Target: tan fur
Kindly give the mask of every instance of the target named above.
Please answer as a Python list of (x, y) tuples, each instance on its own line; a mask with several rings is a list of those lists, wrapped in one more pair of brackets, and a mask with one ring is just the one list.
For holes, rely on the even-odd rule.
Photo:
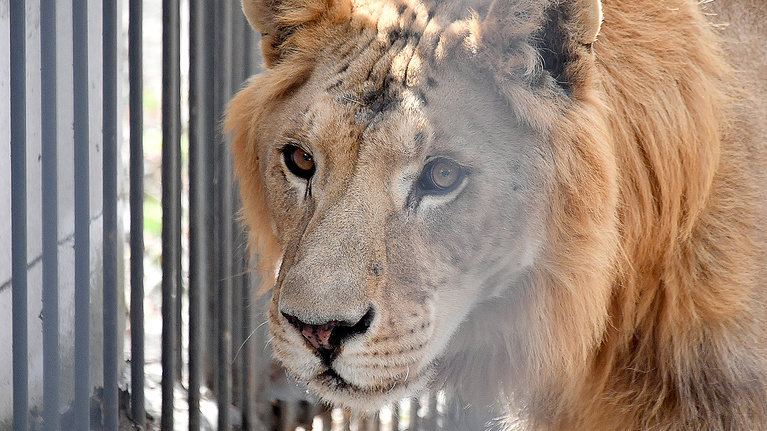
[[(252, 25), (263, 34), (262, 46), (268, 70), (253, 79), (231, 102), (227, 119), (243, 203), (243, 215), (266, 288), (274, 288), (269, 318), (275, 353), (285, 366), (325, 399), (363, 411), (428, 388), (443, 387), (470, 408), (458, 430), (482, 429), (489, 418), (505, 416), (505, 427), (542, 430), (767, 430), (767, 183), (766, 7), (758, 0), (717, 1), (703, 7), (693, 0), (514, 0), (435, 2), (408, 0), (244, 0), (244, 9)], [(368, 310), (375, 310), (370, 328), (346, 341), (331, 366), (342, 382), (326, 377), (328, 367), (282, 313), (294, 315), (311, 324), (359, 320)], [(412, 200), (423, 168), (436, 156), (455, 160), (469, 172), (454, 192)], [(544, 70), (540, 30), (554, 9), (561, 15), (559, 42), (567, 53), (565, 86)], [(317, 170), (309, 182), (293, 177), (282, 160), (284, 145), (297, 145), (313, 155)]]

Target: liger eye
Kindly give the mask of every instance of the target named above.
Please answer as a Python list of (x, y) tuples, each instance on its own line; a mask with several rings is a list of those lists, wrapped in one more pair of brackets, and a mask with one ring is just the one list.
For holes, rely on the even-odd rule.
[(438, 158), (428, 163), (423, 170), (419, 181), (419, 185), (422, 191), (428, 194), (445, 194), (457, 188), (461, 183), (466, 174), (464, 170), (459, 164), (452, 160), (444, 158)]
[(313, 174), (315, 170), (315, 164), (312, 155), (295, 145), (286, 145), (283, 149), (283, 153), (285, 164), (290, 172), (297, 177), (308, 180)]

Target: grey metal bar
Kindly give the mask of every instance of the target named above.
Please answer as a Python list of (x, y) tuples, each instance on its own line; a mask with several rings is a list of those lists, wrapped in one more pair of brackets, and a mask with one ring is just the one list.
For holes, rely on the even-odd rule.
[(90, 430), (90, 392), (89, 367), (90, 337), (90, 216), (89, 176), (88, 71), (88, 0), (73, 0), (73, 47), (74, 161), (75, 263), (75, 307), (74, 366), (74, 400), (72, 408), (75, 429), (85, 431)]
[(27, 206), (26, 133), (26, 29), (25, 0), (10, 2), (10, 12), (11, 116), (11, 140), (12, 238), (12, 326), (13, 398), (13, 431), (27, 431), (29, 418), (28, 397), (28, 344), (27, 329), (28, 307), (27, 290), (28, 286), (27, 267)]
[(60, 381), (59, 342), (58, 293), (58, 248), (57, 149), (57, 128), (56, 93), (57, 89), (56, 68), (56, 0), (41, 0), (40, 5), (41, 106), (42, 200), (42, 262), (43, 274), (42, 301), (44, 414), (43, 412), (44, 427), (45, 431), (58, 431), (60, 427), (59, 410), (60, 406), (59, 389)]
[[(250, 299), (248, 292), (245, 262), (243, 255), (248, 253), (243, 244), (243, 232), (237, 216), (240, 205), (236, 188), (232, 183), (230, 193), (233, 199), (231, 216), (233, 233), (232, 253), (234, 257), (232, 266), (234, 303), (233, 304), (232, 331), (233, 347), (238, 353), (233, 360), (232, 368), (234, 391), (234, 404), (241, 410), (243, 426), (247, 427), (253, 417), (254, 411), (251, 407), (248, 389), (250, 356), (248, 346), (244, 346), (251, 327), (250, 320), (248, 315)], [(231, 87), (232, 94), (240, 89), (246, 73), (245, 66), (245, 58), (247, 51), (245, 32), (246, 21), (240, 7), (233, 7), (232, 12), (232, 46), (237, 48), (232, 50)], [(226, 144), (226, 151), (230, 151), (230, 145)]]
[(297, 418), (295, 406), (296, 402), (291, 400), (277, 400), (277, 404), (279, 411), (279, 424), (273, 424), (271, 426), (278, 425), (279, 431), (294, 431), (296, 426), (296, 418)]
[[(256, 304), (255, 293), (252, 288), (247, 267), (248, 263), (247, 241), (245, 233), (238, 221), (236, 221), (238, 226), (236, 243), (238, 244), (237, 263), (237, 282), (240, 287), (240, 300), (243, 304), (241, 318), (242, 338), (238, 345), (240, 368), (240, 387), (242, 403), (240, 407), (243, 413), (243, 422), (245, 429), (256, 429), (258, 422), (258, 394), (253, 390), (257, 386), (256, 365), (254, 365), (257, 340), (261, 337), (257, 334), (256, 313)], [(242, 205), (236, 196), (234, 209), (239, 209)]]
[(181, 366), (179, 342), (177, 329), (181, 323), (177, 318), (181, 284), (181, 200), (180, 96), (180, 16), (178, 0), (163, 0), (163, 36), (162, 125), (163, 140), (162, 153), (162, 205), (163, 209), (162, 224), (162, 355), (161, 359), (162, 369), (161, 385), (162, 389), (161, 430), (173, 430), (174, 391), (174, 380), (180, 380), (180, 370)]
[(418, 411), (420, 407), (420, 401), (418, 397), (414, 397), (410, 399), (410, 412), (409, 414), (410, 420), (408, 428), (409, 431), (419, 431), (420, 419), (418, 415)]
[(133, 420), (143, 428), (145, 424), (144, 397), (144, 327), (143, 313), (144, 286), (143, 257), (144, 253), (143, 230), (144, 171), (143, 166), (143, 133), (142, 24), (142, 0), (129, 0), (129, 78), (130, 92), (129, 96), (130, 126), (130, 238), (131, 258), (130, 262), (131, 280), (131, 308), (130, 312), (131, 330), (131, 412)]
[(394, 402), (391, 408), (392, 409), (391, 424), (391, 429), (397, 431), (399, 428), (399, 403)]
[(190, 183), (189, 194), (190, 204), (189, 323), (189, 429), (195, 431), (200, 429), (200, 412), (199, 407), (202, 370), (202, 347), (206, 344), (202, 330), (205, 323), (206, 295), (205, 290), (211, 283), (210, 260), (212, 256), (210, 245), (212, 224), (211, 203), (212, 188), (211, 153), (210, 143), (214, 142), (212, 113), (209, 107), (213, 100), (213, 34), (211, 30), (213, 22), (213, 3), (205, 0), (190, 0), (190, 86), (189, 101), (190, 109), (189, 132), (189, 167)]
[(234, 202), (232, 190), (230, 189), (228, 194), (232, 195), (232, 212), (228, 213), (232, 234), (232, 241), (229, 245), (231, 257), (231, 294), (232, 298), (231, 319), (231, 350), (238, 353), (232, 355), (231, 362), (232, 390), (232, 404), (240, 409), (244, 416), (245, 401), (246, 393), (243, 386), (244, 380), (243, 372), (245, 365), (242, 360), (240, 348), (244, 340), (244, 325), (243, 312), (245, 301), (243, 301), (244, 297), (240, 265), (241, 258), (237, 253), (236, 245), (240, 243), (238, 233), (235, 229), (234, 214), (233, 210)]
[[(246, 355), (242, 348), (244, 341), (244, 332), (248, 322), (243, 318), (245, 306), (248, 302), (244, 293), (245, 286), (242, 281), (241, 270), (240, 266), (241, 259), (235, 248), (236, 244), (239, 244), (239, 238), (238, 234), (234, 229), (234, 223), (231, 223), (233, 232), (233, 243), (231, 244), (232, 254), (232, 296), (233, 300), (232, 309), (232, 339), (231, 346), (236, 355), (232, 357), (231, 363), (232, 383), (233, 392), (232, 395), (232, 404), (239, 408), (242, 415), (242, 422), (244, 425), (247, 421), (247, 393), (246, 386), (247, 376), (245, 372), (247, 365), (243, 360)], [(231, 212), (229, 216), (234, 216)]]
[[(322, 424), (322, 431), (330, 431), (332, 428), (332, 409), (328, 406), (322, 406), (326, 408), (326, 410), (320, 413)], [(392, 431), (397, 431), (395, 427)]]
[[(216, 395), (219, 407), (218, 416), (218, 429), (223, 430), (231, 429), (229, 407), (232, 403), (232, 331), (233, 259), (232, 249), (233, 237), (233, 226), (231, 216), (233, 212), (232, 178), (233, 174), (228, 140), (218, 134), (216, 141), (215, 153), (216, 207), (218, 217), (217, 226), (217, 291), (218, 343)], [(225, 107), (232, 93), (233, 50), (232, 39), (233, 2), (229, 0), (216, 2), (215, 15), (215, 72), (214, 87), (215, 96), (214, 116), (217, 120), (223, 118)]]
[(245, 80), (249, 74), (247, 69), (249, 65), (246, 58), (250, 53), (250, 39), (245, 34), (252, 31), (240, 7), (231, 8), (232, 16), (230, 26), (231, 27), (232, 47), (237, 47), (232, 49), (231, 86), (231, 94), (233, 94), (241, 89)]
[(342, 429), (344, 431), (351, 431), (351, 416), (349, 411), (348, 410), (344, 410), (344, 414), (343, 418)]
[[(258, 396), (252, 390), (256, 383), (255, 368), (253, 364), (255, 347), (257, 336), (252, 337), (255, 327), (255, 305), (254, 294), (250, 282), (248, 263), (249, 259), (246, 234), (238, 218), (239, 210), (241, 204), (237, 187), (233, 184), (234, 206), (233, 222), (236, 240), (234, 244), (236, 260), (234, 271), (238, 302), (240, 306), (240, 318), (238, 327), (240, 328), (236, 344), (238, 353), (236, 366), (238, 371), (239, 404), (243, 417), (243, 426), (247, 429), (254, 429), (258, 424), (257, 411)], [(233, 26), (234, 30), (233, 46), (242, 47), (234, 50), (235, 56), (235, 62), (232, 86), (233, 93), (237, 91), (243, 86), (246, 79), (250, 74), (250, 59), (252, 51), (252, 30), (240, 8), (233, 8), (234, 20)]]
[(246, 40), (245, 44), (246, 50), (245, 48), (246, 55), (245, 60), (246, 78), (256, 73), (260, 72), (261, 68), (260, 41), (260, 34), (252, 29), (243, 14), (246, 28), (245, 36)]
[(103, 216), (104, 220), (103, 231), (103, 325), (103, 376), (104, 384), (102, 406), (104, 431), (118, 431), (118, 390), (117, 386), (118, 372), (118, 332), (118, 265), (117, 246), (118, 242), (117, 217), (117, 9), (116, 0), (103, 0), (103, 99), (102, 103), (103, 115)]
[[(231, 270), (232, 256), (231, 246), (232, 242), (232, 227), (229, 220), (222, 220), (218, 227), (220, 231), (220, 237), (219, 261), (224, 268), (219, 273), (221, 278), (217, 284), (219, 294), (218, 299), (219, 330), (218, 339), (219, 347), (217, 384), (216, 388), (217, 400), (219, 406), (218, 423), (218, 429), (226, 430), (230, 428), (230, 422), (229, 407), (232, 403), (232, 369), (231, 365), (232, 351), (232, 337), (231, 333), (232, 311), (232, 296), (233, 290)], [(231, 209), (231, 193), (225, 193), (229, 198), (229, 209)], [(230, 212), (220, 211), (222, 215), (232, 214)], [(222, 207), (226, 207), (225, 203)]]
[(428, 414), (426, 418), (424, 418), (424, 429), (431, 431), (436, 431), (438, 428), (438, 420), (439, 414), (437, 410), (437, 393), (433, 393), (429, 395), (428, 402)]
[(360, 427), (361, 431), (380, 431), (380, 419), (378, 413), (372, 413), (374, 414), (367, 415), (363, 417), (362, 424)]

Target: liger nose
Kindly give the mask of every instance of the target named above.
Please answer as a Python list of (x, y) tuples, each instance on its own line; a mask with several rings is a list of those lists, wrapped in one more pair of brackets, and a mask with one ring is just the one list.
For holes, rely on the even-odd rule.
[(326, 363), (330, 363), (338, 353), (340, 348), (344, 341), (357, 335), (365, 333), (369, 329), (374, 317), (374, 312), (371, 307), (358, 321), (354, 322), (331, 320), (321, 324), (307, 324), (297, 317), (284, 312), (282, 314), (289, 323), (298, 330), (304, 338), (315, 350)]

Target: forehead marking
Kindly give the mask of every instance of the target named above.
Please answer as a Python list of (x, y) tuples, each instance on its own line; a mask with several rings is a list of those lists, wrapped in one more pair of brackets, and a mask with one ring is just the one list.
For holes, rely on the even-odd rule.
[(439, 43), (441, 35), (445, 30), (434, 17), (434, 13), (419, 4), (411, 8), (401, 4), (396, 11), (398, 16), (392, 17), (393, 9), (381, 12), (372, 27), (368, 24), (354, 29), (350, 38), (330, 49), (331, 56), (339, 60), (335, 74), (326, 90), (338, 103), (350, 107), (353, 121), (364, 127), (359, 137), (369, 134), (374, 127), (386, 118), (384, 114), (394, 106), (404, 110), (403, 114), (411, 118), (416, 129), (410, 137), (402, 136), (408, 128), (400, 129), (393, 150), (404, 155), (412, 156), (420, 152), (426, 144), (427, 138), (419, 109), (428, 105), (425, 89), (436, 86), (435, 80), (428, 75), (427, 69), (435, 64), (435, 51)]
[[(376, 115), (385, 111), (393, 104), (403, 100), (402, 87), (413, 89), (414, 95), (408, 95), (408, 105), (413, 106), (413, 97), (419, 106), (423, 106), (427, 103), (424, 91), (421, 88), (424, 64), (422, 53), (425, 49), (422, 39), (424, 32), (432, 33), (426, 38), (434, 42), (438, 26), (432, 24), (432, 14), (422, 10), (420, 14), (414, 11), (410, 13), (411, 17), (404, 23), (400, 22), (383, 31), (379, 30), (375, 38), (369, 39), (367, 45), (356, 52), (354, 60), (345, 63), (341, 70), (341, 75), (354, 74), (353, 70), (364, 71), (364, 58), (369, 60), (365, 79), (361, 86), (336, 97), (344, 105), (353, 104), (359, 105), (357, 119), (363, 122), (370, 122)], [(329, 91), (342, 91), (343, 77), (339, 77), (337, 81), (326, 89)], [(403, 29), (403, 23), (408, 26)], [(352, 63), (358, 63), (358, 68)], [(374, 39), (379, 43), (373, 44)]]

